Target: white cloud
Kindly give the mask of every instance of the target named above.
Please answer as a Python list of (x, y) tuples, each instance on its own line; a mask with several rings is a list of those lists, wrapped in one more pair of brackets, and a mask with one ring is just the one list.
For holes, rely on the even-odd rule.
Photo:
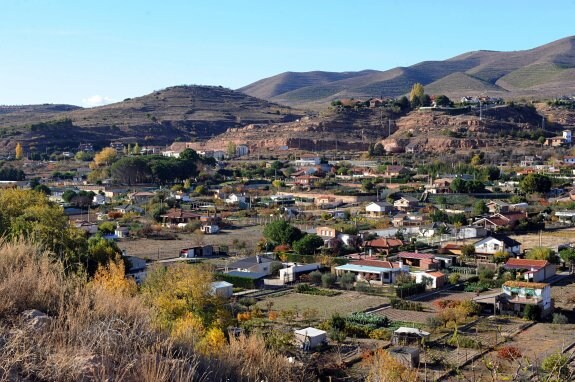
[(108, 97), (104, 96), (96, 95), (94, 95), (87, 98), (82, 99), (82, 103), (84, 107), (93, 107), (100, 106), (111, 103), (114, 101)]

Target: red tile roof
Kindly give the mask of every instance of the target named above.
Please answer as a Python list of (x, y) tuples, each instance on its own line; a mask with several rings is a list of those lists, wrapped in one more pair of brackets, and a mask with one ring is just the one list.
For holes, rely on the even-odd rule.
[(527, 259), (509, 258), (505, 264), (505, 267), (521, 268), (528, 269), (534, 268), (535, 269), (539, 269), (543, 268), (549, 264), (547, 260), (537, 260)]
[(446, 276), (444, 273), (436, 271), (437, 272), (426, 272), (427, 275), (429, 275), (433, 277), (440, 278)]
[(364, 243), (364, 247), (386, 248), (396, 247), (404, 245), (402, 241), (398, 239), (384, 238), (380, 238), (374, 240), (368, 241)]
[(416, 259), (433, 259), (435, 255), (431, 254), (425, 253), (403, 252), (400, 252), (398, 256), (401, 258)]

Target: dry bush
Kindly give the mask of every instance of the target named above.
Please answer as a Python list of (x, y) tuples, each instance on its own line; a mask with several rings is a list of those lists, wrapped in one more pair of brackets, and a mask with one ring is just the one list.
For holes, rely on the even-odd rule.
[[(139, 295), (124, 295), (88, 284), (84, 275), (67, 274), (61, 263), (31, 244), (0, 242), (0, 381), (27, 380), (60, 381), (233, 381), (304, 381), (302, 367), (290, 366), (284, 356), (266, 349), (264, 341), (257, 337), (233, 339), (216, 357), (204, 357), (192, 351), (194, 345), (179, 341), (177, 346), (167, 334), (154, 330), (150, 321), (153, 314)], [(38, 309), (51, 316), (44, 321), (34, 323), (21, 313), (28, 309)]]

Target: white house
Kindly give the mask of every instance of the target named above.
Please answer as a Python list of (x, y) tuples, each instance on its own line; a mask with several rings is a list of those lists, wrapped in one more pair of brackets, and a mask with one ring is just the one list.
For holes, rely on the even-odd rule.
[(508, 270), (512, 269), (525, 271), (524, 276), (525, 281), (542, 282), (550, 278), (556, 274), (556, 265), (548, 262), (547, 260), (538, 260), (515, 258), (509, 258), (503, 267)]
[(246, 201), (246, 197), (243, 195), (232, 193), (225, 199), (225, 203), (228, 204), (236, 204), (245, 203)]
[(369, 283), (373, 282), (379, 285), (394, 283), (400, 273), (409, 273), (409, 266), (405, 265), (401, 262), (397, 263), (392, 263), (388, 261), (378, 260), (358, 260), (336, 267), (335, 266), (336, 273), (339, 277), (345, 273), (352, 273), (356, 275), (356, 281), (368, 281)]
[(302, 157), (294, 162), (295, 166), (300, 167), (316, 166), (320, 164), (322, 159), (318, 156), (302, 156)]
[(237, 270), (242, 272), (263, 273), (267, 274), (271, 274), (271, 265), (280, 262), (258, 255), (246, 258), (237, 261), (229, 265), (227, 268)]
[(95, 194), (97, 195), (94, 195), (92, 203), (98, 205), (104, 205), (106, 202), (106, 198), (105, 196), (100, 194)]
[(220, 227), (218, 225), (214, 224), (205, 224), (207, 225), (202, 225), (200, 229), (204, 234), (215, 234), (219, 232), (220, 231)]
[(446, 284), (447, 280), (447, 275), (441, 272), (437, 271), (420, 271), (416, 272), (410, 272), (410, 276), (414, 277), (417, 283), (426, 283), (426, 288), (431, 289), (436, 289), (441, 287)]
[(373, 217), (376, 216), (380, 216), (385, 215), (392, 211), (393, 210), (393, 206), (389, 203), (384, 201), (380, 201), (376, 202), (372, 202), (368, 204), (365, 208), (366, 213)]
[(125, 227), (117, 226), (114, 233), (118, 238), (125, 238), (129, 236), (129, 228), (127, 227)]
[(521, 243), (504, 235), (492, 234), (474, 243), (475, 249), (476, 254), (488, 254), (492, 255), (499, 251), (503, 251), (508, 253), (509, 255), (514, 256), (520, 254), (521, 250)]
[(243, 156), (248, 155), (249, 151), (249, 149), (247, 145), (243, 144), (238, 144), (240, 145), (236, 145), (236, 156)]
[(306, 264), (287, 263), (283, 265), (288, 267), (279, 270), (279, 275), (280, 281), (284, 284), (290, 282), (296, 281), (298, 276), (302, 274), (308, 273), (319, 269), (322, 265), (318, 263)]
[(211, 290), (212, 294), (219, 297), (228, 298), (232, 296), (233, 294), (233, 284), (230, 283), (225, 281), (217, 281), (211, 283)]
[(326, 331), (325, 331), (311, 327), (294, 331), (296, 342), (300, 345), (303, 350), (310, 350), (318, 347), (327, 342), (327, 335)]
[(403, 196), (398, 200), (394, 201), (394, 207), (403, 211), (407, 211), (412, 209), (418, 206), (419, 202), (417, 199), (410, 196)]

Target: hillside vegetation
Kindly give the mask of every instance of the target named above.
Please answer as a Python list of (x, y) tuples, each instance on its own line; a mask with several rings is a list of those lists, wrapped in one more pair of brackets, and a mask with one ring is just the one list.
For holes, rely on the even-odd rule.
[[(544, 97), (575, 93), (573, 70), (575, 66), (575, 37), (569, 37), (529, 50), (508, 52), (482, 51), (469, 52), (443, 61), (426, 61), (404, 68), (396, 68), (385, 71), (368, 70), (357, 72), (334, 73), (329, 72), (283, 73), (237, 89), (249, 95), (292, 106), (317, 108), (335, 99), (346, 98), (364, 98), (384, 96), (395, 97), (408, 93), (413, 83), (421, 83), (434, 94), (445, 94), (452, 98), (481, 94), (506, 98), (527, 97)], [(557, 83), (560, 79), (564, 81), (560, 89)]]

